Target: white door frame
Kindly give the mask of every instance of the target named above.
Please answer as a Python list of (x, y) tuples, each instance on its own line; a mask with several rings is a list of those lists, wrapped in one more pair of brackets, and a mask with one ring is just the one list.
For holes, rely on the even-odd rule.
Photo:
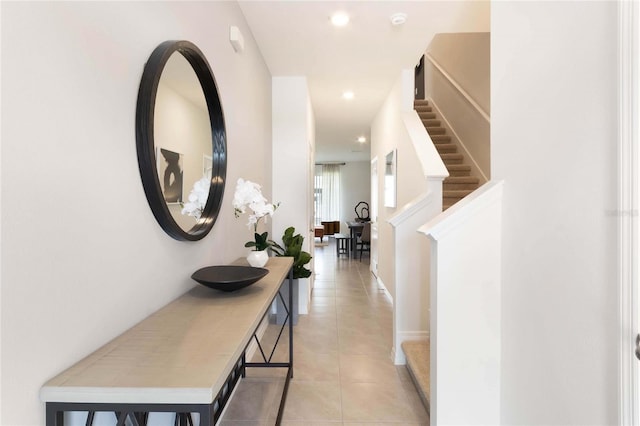
[(620, 370), (619, 425), (640, 425), (640, 395), (639, 391), (640, 379), (640, 363), (634, 355), (635, 347), (635, 337), (640, 331), (639, 305), (640, 287), (638, 272), (638, 264), (640, 232), (638, 224), (638, 211), (640, 195), (639, 170), (640, 166), (638, 130), (638, 119), (640, 112), (638, 105), (640, 94), (639, 69), (640, 51), (639, 38), (640, 25), (638, 1), (620, 1), (618, 5), (619, 11), (619, 58), (619, 143), (618, 148), (619, 184), (618, 209), (616, 213), (618, 219), (619, 257), (620, 321)]
[(378, 218), (379, 188), (378, 165), (378, 157), (376, 156), (371, 160), (370, 173), (370, 192), (371, 209), (369, 213), (371, 221), (370, 262), (370, 270), (374, 276), (378, 277), (378, 272), (377, 268), (378, 262)]

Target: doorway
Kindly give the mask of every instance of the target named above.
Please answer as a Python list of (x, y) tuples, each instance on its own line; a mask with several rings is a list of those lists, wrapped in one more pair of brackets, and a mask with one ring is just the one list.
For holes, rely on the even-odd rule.
[(371, 177), (370, 181), (371, 185), (371, 213), (370, 211), (371, 227), (370, 254), (370, 269), (374, 276), (378, 276), (377, 268), (378, 260), (378, 252), (377, 248), (378, 242), (378, 221), (377, 223), (378, 211), (379, 186), (378, 179), (378, 161), (376, 156), (371, 162)]
[(415, 99), (425, 99), (425, 78), (424, 61), (425, 57), (423, 54), (418, 64), (415, 68), (414, 77), (415, 75), (415, 86), (414, 95)]

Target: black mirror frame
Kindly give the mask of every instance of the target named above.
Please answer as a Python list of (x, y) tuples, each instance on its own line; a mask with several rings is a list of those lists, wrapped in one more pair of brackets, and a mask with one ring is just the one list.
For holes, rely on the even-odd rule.
[[(153, 51), (144, 68), (138, 95), (136, 111), (136, 143), (139, 169), (145, 193), (154, 216), (164, 231), (176, 240), (185, 241), (198, 241), (210, 232), (219, 214), (225, 187), (227, 156), (226, 131), (224, 116), (214, 76), (204, 55), (192, 42), (170, 40), (162, 43)], [(172, 217), (163, 196), (158, 175), (155, 152), (154, 125), (154, 109), (159, 81), (164, 68), (170, 56), (176, 51), (182, 54), (192, 67), (202, 87), (207, 105), (211, 127), (213, 167), (208, 198), (201, 217), (189, 231), (183, 230)]]

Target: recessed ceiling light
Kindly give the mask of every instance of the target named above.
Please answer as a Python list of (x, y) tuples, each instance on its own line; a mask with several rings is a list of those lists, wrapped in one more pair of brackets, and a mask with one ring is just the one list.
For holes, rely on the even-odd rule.
[(337, 12), (332, 15), (330, 19), (332, 24), (337, 27), (341, 27), (346, 26), (349, 22), (350, 18), (349, 15), (344, 12)]
[(366, 138), (363, 136), (359, 136), (361, 137), (358, 137), (357, 141), (360, 143), (364, 143), (366, 142)]
[(399, 12), (394, 14), (390, 16), (390, 20), (393, 26), (403, 25), (406, 22), (407, 18), (407, 14)]
[(342, 95), (343, 98), (347, 100), (352, 100), (354, 97), (354, 92), (350, 91), (345, 91)]

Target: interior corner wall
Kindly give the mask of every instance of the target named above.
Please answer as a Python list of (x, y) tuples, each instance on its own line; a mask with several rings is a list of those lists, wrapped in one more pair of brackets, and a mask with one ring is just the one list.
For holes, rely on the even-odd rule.
[(588, 425), (618, 425), (618, 355), (620, 326), (618, 309), (617, 272), (617, 165), (617, 2), (492, 2), (492, 177), (504, 181), (503, 219), (501, 424)]
[[(490, 112), (490, 32), (474, 32), (472, 33), (445, 33), (436, 35), (429, 46), (425, 63), (425, 74), (427, 98), (431, 99), (444, 125), (453, 138), (452, 142), (459, 146), (459, 152), (465, 156), (465, 162), (471, 165), (471, 175), (480, 178), (481, 185), (491, 178), (490, 133), (490, 122), (488, 116)], [(472, 103), (470, 99), (481, 108), (482, 112)]]
[[(44, 425), (44, 405), (39, 399), (39, 388), (49, 379), (192, 287), (191, 272), (205, 265), (225, 264), (245, 254), (244, 242), (252, 238), (244, 218), (235, 220), (231, 201), (238, 176), (264, 183), (266, 196), (271, 194), (271, 77), (236, 2), (3, 2), (1, 20), (2, 85), (1, 224), (1, 264), (2, 425)], [(227, 185), (220, 214), (210, 234), (199, 242), (178, 242), (163, 232), (151, 213), (141, 183), (136, 154), (135, 129), (136, 98), (144, 64), (157, 44), (170, 39), (189, 39), (203, 51), (214, 73), (224, 110), (228, 141)], [(242, 54), (235, 53), (228, 40), (229, 25), (238, 26), (244, 34), (245, 48)]]
[(340, 193), (341, 197), (340, 203), (341, 233), (348, 233), (347, 221), (354, 221), (356, 217), (355, 207), (359, 202), (363, 201), (370, 205), (371, 179), (371, 170), (370, 161), (357, 161), (353, 162), (348, 162), (340, 168), (340, 185), (341, 189)]
[(490, 85), (490, 32), (471, 32), (469, 33), (444, 33), (436, 34), (428, 47), (427, 52), (471, 97), (481, 107), (488, 113), (491, 108)]
[(378, 259), (378, 276), (392, 296), (395, 297), (393, 238), (393, 228), (387, 221), (395, 213), (418, 196), (427, 191), (427, 184), (410, 138), (403, 121), (403, 113), (412, 110), (414, 79), (413, 70), (403, 70), (373, 121), (371, 127), (371, 158), (378, 158), (378, 170), (384, 170), (383, 166), (386, 155), (392, 150), (397, 149), (397, 207), (384, 207), (384, 172), (378, 173), (378, 186), (379, 190), (378, 199), (378, 238), (376, 247)]
[[(284, 230), (291, 226), (304, 237), (303, 249), (309, 251), (312, 238), (310, 233), (313, 228), (313, 214), (311, 190), (314, 170), (312, 157), (315, 130), (306, 77), (293, 76), (289, 77), (272, 77), (273, 143), (272, 159), (273, 163), (273, 201), (282, 203), (272, 218), (272, 238), (280, 243)], [(306, 313), (311, 283), (307, 278), (301, 281), (299, 295), (300, 313)]]

